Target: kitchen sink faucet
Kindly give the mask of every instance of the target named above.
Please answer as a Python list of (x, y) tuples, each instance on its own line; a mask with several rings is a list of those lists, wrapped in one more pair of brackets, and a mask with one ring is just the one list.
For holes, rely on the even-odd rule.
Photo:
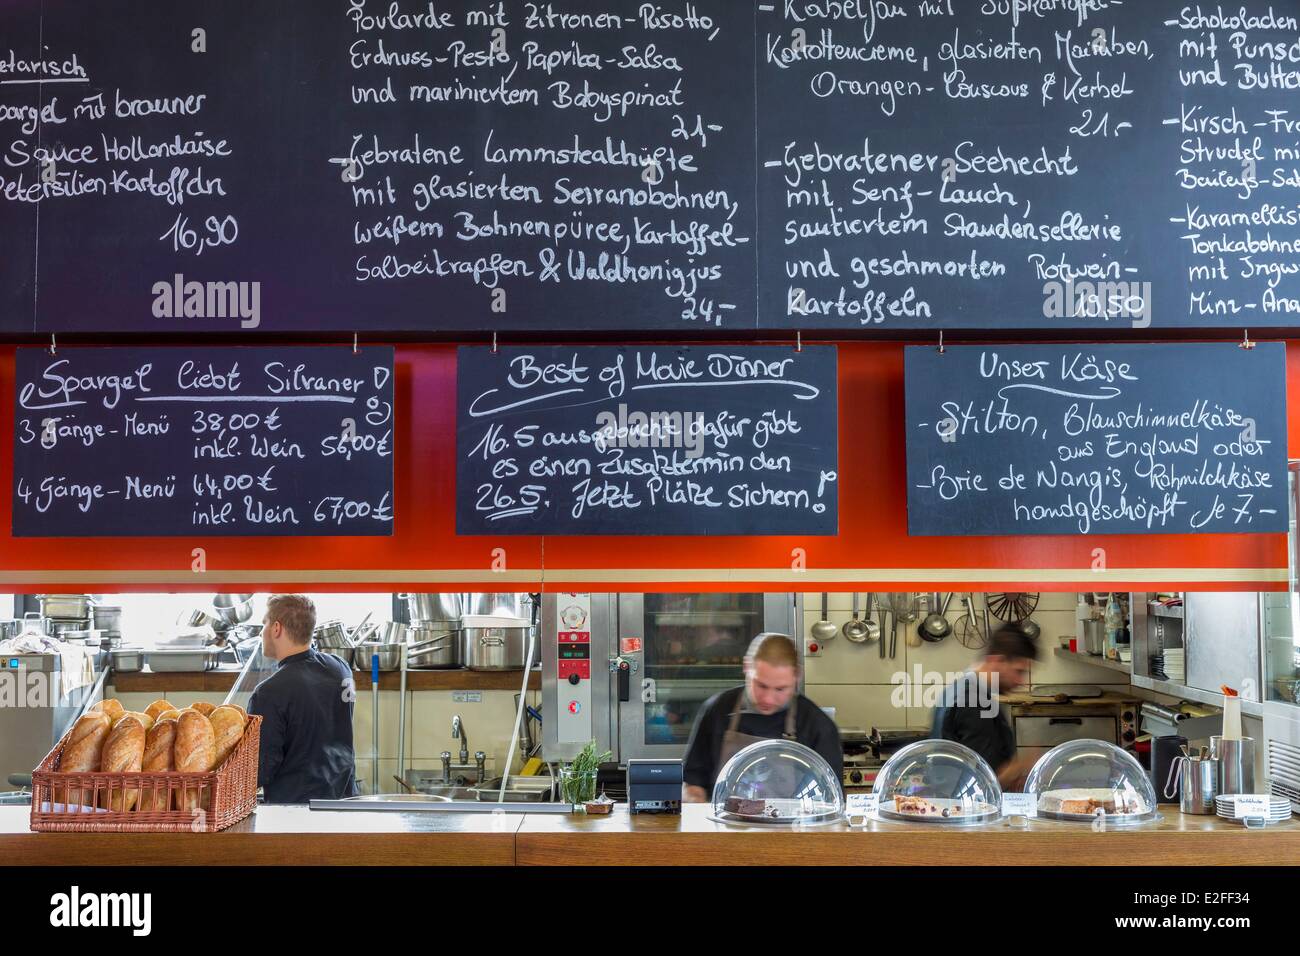
[(457, 714), (453, 716), (452, 725), (452, 739), (461, 741), (459, 753), (459, 762), (463, 765), (468, 763), (469, 756), (468, 739), (466, 730), (461, 716)]

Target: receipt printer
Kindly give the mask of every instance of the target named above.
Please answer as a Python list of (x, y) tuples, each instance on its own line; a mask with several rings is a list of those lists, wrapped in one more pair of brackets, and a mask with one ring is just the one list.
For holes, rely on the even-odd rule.
[(627, 792), (630, 813), (659, 813), (680, 814), (683, 784), (683, 761), (670, 759), (629, 759), (627, 763)]

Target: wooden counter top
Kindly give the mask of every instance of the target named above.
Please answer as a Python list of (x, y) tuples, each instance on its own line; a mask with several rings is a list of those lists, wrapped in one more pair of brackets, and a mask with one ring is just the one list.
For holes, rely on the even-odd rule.
[(631, 815), (621, 805), (608, 817), (530, 815), (515, 838), (517, 865), (665, 866), (680, 865), (994, 866), (1181, 865), (1300, 865), (1300, 820), (1254, 830), (1210, 816), (1184, 816), (1175, 808), (1162, 808), (1162, 820), (1145, 827), (1094, 832), (1086, 825), (1034, 819), (1024, 830), (1001, 824), (969, 829), (919, 823), (874, 822), (859, 830), (843, 824), (801, 830), (735, 828), (709, 821), (707, 805), (687, 805), (682, 816)]
[[(199, 672), (156, 672), (114, 673), (109, 682), (117, 693), (163, 691), (225, 693), (233, 687), (239, 673), (237, 668)], [(510, 690), (518, 692), (521, 682), (521, 671), (473, 671), (466, 669), (448, 670), (410, 670), (407, 674), (408, 691), (447, 690)], [(380, 690), (396, 690), (400, 689), (400, 672), (383, 672), (380, 676)], [(357, 690), (369, 690), (371, 685), (370, 672), (354, 672)], [(530, 675), (529, 688), (538, 691), (541, 685), (540, 670), (536, 670)]]
[(1181, 815), (1176, 809), (1162, 808), (1163, 820), (1142, 828), (1093, 832), (1088, 826), (1039, 820), (1020, 830), (1002, 823), (970, 830), (883, 821), (858, 830), (842, 824), (799, 831), (729, 827), (709, 820), (706, 806), (690, 805), (681, 816), (629, 815), (623, 806), (607, 817), (542, 814), (401, 813), (312, 811), (305, 807), (263, 806), (237, 826), (216, 834), (30, 833), (28, 807), (0, 807), (0, 859), (7, 865), (323, 865), (448, 866), (452, 865), (725, 866), (784, 865), (895, 866), (1300, 865), (1300, 819), (1255, 831), (1214, 817)]

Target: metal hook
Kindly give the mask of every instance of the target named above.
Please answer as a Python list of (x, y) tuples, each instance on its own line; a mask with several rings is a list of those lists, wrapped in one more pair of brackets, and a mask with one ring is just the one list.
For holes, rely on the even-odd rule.
[(802, 350), (802, 343), (801, 330), (796, 330), (796, 352), (801, 354)]
[(939, 332), (939, 344), (937, 350), (938, 354), (944, 354), (946, 351), (944, 343), (944, 333), (941, 329)]
[(57, 351), (56, 341), (54, 333), (51, 333), (51, 338), (50, 349), (49, 349), (51, 356), (56, 355)]
[(1253, 350), (1257, 344), (1250, 340), (1248, 329), (1243, 331), (1243, 340), (1239, 347), (1246, 350)]
[(352, 350), (354, 355), (359, 354), (358, 339), (358, 333), (354, 331)]
[(497, 332), (494, 331), (492, 337), (492, 344), (491, 348), (492, 354), (498, 354), (498, 349)]

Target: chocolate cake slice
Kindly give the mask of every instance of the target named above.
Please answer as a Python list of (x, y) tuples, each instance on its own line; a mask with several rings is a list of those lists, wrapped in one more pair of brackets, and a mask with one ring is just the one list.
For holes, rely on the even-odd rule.
[(757, 816), (764, 813), (767, 803), (763, 800), (746, 799), (735, 797), (727, 797), (725, 804), (725, 808), (727, 812), (750, 816)]

